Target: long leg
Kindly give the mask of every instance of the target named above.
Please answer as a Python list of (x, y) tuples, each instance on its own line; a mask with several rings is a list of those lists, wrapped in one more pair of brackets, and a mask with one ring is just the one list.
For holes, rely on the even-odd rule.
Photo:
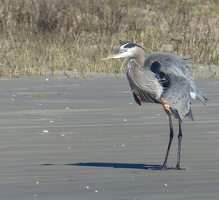
[(162, 169), (167, 169), (167, 163), (169, 152), (171, 145), (174, 135), (173, 127), (172, 122), (171, 116), (172, 115), (168, 114), (169, 120), (170, 133), (169, 137), (169, 141), (167, 150), (164, 162), (161, 168)]
[(180, 166), (180, 160), (181, 146), (182, 136), (181, 123), (179, 119), (178, 124), (179, 122), (179, 128), (178, 143), (178, 147), (177, 162), (176, 169), (181, 169)]

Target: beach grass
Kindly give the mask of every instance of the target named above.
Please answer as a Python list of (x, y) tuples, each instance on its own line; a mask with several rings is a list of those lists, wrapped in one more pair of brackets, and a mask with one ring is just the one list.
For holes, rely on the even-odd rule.
[(60, 71), (71, 71), (79, 74), (85, 77), (91, 72), (116, 73), (122, 73), (123, 69), (121, 67), (123, 60), (101, 62), (101, 58), (115, 51), (122, 42), (131, 41), (143, 46), (146, 50), (148, 54), (155, 51), (162, 51), (175, 53), (192, 59), (192, 63), (204, 65), (219, 65), (219, 1), (215, 0), (162, 0), (70, 0), (0, 0), (0, 75), (14, 77), (18, 76), (49, 75), (55, 75)]

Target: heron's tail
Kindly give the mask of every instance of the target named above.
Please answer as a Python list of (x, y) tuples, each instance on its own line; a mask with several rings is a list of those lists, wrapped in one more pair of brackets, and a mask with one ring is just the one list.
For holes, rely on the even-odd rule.
[(198, 89), (196, 91), (197, 98), (198, 97), (203, 104), (206, 105), (209, 100), (208, 100), (202, 92)]
[(197, 96), (200, 101), (205, 105), (206, 105), (209, 100), (205, 97), (205, 96), (197, 87), (192, 79), (190, 79), (190, 85), (192, 89), (192, 92), (190, 92), (190, 96), (194, 99), (196, 99)]
[(205, 106), (209, 100), (205, 97), (205, 96), (200, 90), (196, 88), (194, 92), (190, 92), (190, 96), (194, 99), (196, 99), (198, 96), (199, 101), (200, 100)]

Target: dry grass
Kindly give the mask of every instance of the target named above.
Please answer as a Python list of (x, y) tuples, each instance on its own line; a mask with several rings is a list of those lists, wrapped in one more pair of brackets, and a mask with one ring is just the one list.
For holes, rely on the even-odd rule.
[(120, 65), (122, 61), (100, 62), (101, 58), (116, 49), (121, 41), (133, 41), (145, 47), (148, 53), (155, 51), (170, 51), (188, 57), (193, 57), (194, 63), (208, 65), (219, 65), (219, 14), (217, 9), (219, 6), (219, 1), (215, 0), (163, 0), (165, 1), (156, 0), (71, 0), (0, 0), (0, 57), (1, 63), (0, 74), (12, 76), (29, 75), (39, 75), (54, 74), (59, 70), (63, 71), (68, 70), (77, 71), (82, 74), (86, 74), (92, 71), (98, 72), (115, 73), (121, 73)]

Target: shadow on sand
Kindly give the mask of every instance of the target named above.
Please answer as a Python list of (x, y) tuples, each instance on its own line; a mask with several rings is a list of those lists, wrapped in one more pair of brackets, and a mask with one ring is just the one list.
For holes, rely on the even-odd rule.
[[(111, 168), (115, 168), (132, 169), (158, 169), (162, 166), (161, 165), (149, 164), (140, 164), (124, 163), (114, 163), (98, 162), (79, 162), (81, 163), (77, 163), (63, 164), (62, 165), (76, 166), (89, 167), (100, 167)], [(45, 166), (56, 165), (58, 164), (44, 164), (41, 166)]]

